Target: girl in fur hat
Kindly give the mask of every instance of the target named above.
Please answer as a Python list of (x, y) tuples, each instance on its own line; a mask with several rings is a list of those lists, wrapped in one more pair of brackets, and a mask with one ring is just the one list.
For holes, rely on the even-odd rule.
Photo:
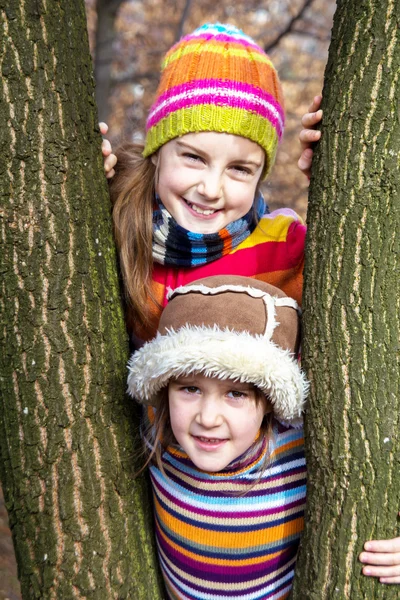
[(296, 360), (299, 338), (298, 304), (274, 286), (246, 278), (220, 276), (200, 280), (174, 290), (161, 317), (157, 336), (131, 356), (128, 384), (130, 393), (141, 403), (155, 408), (145, 438), (154, 497), (157, 548), (168, 596), (173, 599), (202, 598), (282, 599), (288, 596), (291, 586), (300, 534), (303, 528), (306, 477), (301, 416), (308, 386)]

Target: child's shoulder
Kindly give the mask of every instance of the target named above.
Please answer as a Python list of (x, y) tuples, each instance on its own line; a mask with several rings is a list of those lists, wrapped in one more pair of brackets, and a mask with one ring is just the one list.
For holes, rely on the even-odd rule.
[(299, 221), (299, 222), (303, 223), (303, 220), (299, 214), (294, 211), (294, 210), (287, 207), (284, 207), (280, 208), (265, 214), (262, 218), (270, 219), (274, 219), (280, 217), (286, 217), (290, 219), (291, 220)]
[(289, 208), (280, 208), (273, 211), (262, 216), (259, 222), (259, 227), (277, 228), (289, 228), (292, 224), (296, 224), (305, 227), (303, 219), (293, 210)]
[(267, 214), (263, 215), (259, 221), (257, 226), (250, 236), (245, 240), (241, 246), (251, 246), (261, 244), (265, 242), (282, 242), (291, 246), (294, 244), (303, 247), (306, 233), (306, 227), (302, 219), (294, 210), (286, 208), (282, 208)]

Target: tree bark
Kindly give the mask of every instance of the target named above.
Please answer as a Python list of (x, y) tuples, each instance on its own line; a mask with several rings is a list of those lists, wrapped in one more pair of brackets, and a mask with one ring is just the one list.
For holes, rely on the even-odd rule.
[(0, 424), (1, 475), (15, 546), (23, 597), (46, 599), (156, 599), (161, 597), (151, 529), (151, 511), (146, 481), (132, 478), (137, 468), (138, 428), (131, 401), (125, 398), (127, 342), (120, 299), (108, 195), (102, 169), (91, 62), (88, 47), (83, 0), (0, 0), (1, 32), (0, 132), (1, 230), (1, 271)]
[(314, 161), (309, 203), (304, 299), (304, 336), (303, 361), (312, 386), (306, 421), (307, 460), (309, 473), (306, 527), (301, 543), (292, 600), (375, 599), (399, 598), (399, 586), (389, 586), (362, 575), (358, 556), (366, 540), (390, 538), (400, 535), (397, 515), (400, 505), (400, 449), (399, 436), (400, 398), (399, 348), (400, 334), (400, 126), (399, 119), (400, 77), (399, 0), (342, 0), (338, 2), (325, 80), (323, 134)]

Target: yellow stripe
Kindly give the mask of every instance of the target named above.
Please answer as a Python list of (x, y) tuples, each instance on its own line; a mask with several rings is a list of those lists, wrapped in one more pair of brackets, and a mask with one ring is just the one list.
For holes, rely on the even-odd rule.
[(239, 561), (239, 562), (235, 559), (234, 561), (227, 559), (220, 559), (196, 554), (180, 546), (169, 539), (162, 530), (159, 530), (160, 535), (164, 540), (166, 544), (181, 554), (189, 558), (198, 562), (221, 566), (228, 566), (237, 565), (244, 566), (262, 563), (268, 560), (272, 560), (281, 554), (281, 552), (276, 552), (270, 554), (266, 551), (265, 555), (258, 557), (253, 557)]
[[(284, 539), (290, 535), (302, 532), (304, 527), (304, 520), (302, 516), (289, 522), (278, 525), (274, 527), (267, 527), (259, 531), (239, 532), (207, 532), (207, 537), (211, 538), (208, 546), (211, 548), (219, 547), (220, 548), (232, 549), (237, 547), (240, 539), (240, 547), (243, 549), (257, 547), (263, 544), (274, 542)], [(169, 529), (178, 535), (189, 540), (195, 540), (203, 545), (205, 540), (202, 540), (203, 533), (199, 527), (184, 523), (164, 510), (156, 499), (155, 506), (158, 517), (165, 525)]]
[(228, 133), (245, 137), (259, 144), (269, 155), (272, 165), (278, 144), (278, 135), (276, 129), (265, 117), (241, 108), (211, 104), (198, 104), (171, 112), (148, 130), (146, 140), (146, 148), (143, 155), (147, 156), (153, 153), (159, 147), (175, 137), (184, 135), (191, 132), (210, 131)]
[[(288, 518), (295, 514), (298, 514), (299, 510), (304, 508), (304, 506), (298, 506), (288, 509), (287, 506), (280, 506), (278, 511), (270, 515), (260, 514), (259, 516), (249, 515), (244, 511), (241, 516), (240, 526), (250, 526), (254, 529), (254, 525), (261, 525), (265, 528), (272, 522), (280, 518)], [(217, 514), (207, 516), (203, 514), (199, 514), (194, 511), (190, 514), (191, 520), (199, 523), (200, 529), (203, 525), (206, 529), (207, 524), (224, 526), (228, 527), (238, 523), (237, 517), (228, 515), (218, 508), (214, 509)], [(157, 489), (157, 501), (162, 503), (167, 509), (176, 510), (176, 504), (175, 497), (171, 500), (167, 497), (162, 489)], [(286, 484), (296, 482), (304, 478), (304, 474), (300, 473), (295, 475), (289, 475), (282, 480), (282, 484)], [(210, 510), (212, 505), (206, 508)]]
[[(222, 490), (227, 493), (235, 495), (244, 491), (244, 490), (249, 488), (241, 483), (236, 483), (230, 474), (228, 473), (224, 476), (228, 478), (226, 486), (223, 479), (219, 480), (216, 487), (215, 481), (205, 479), (197, 481), (197, 489), (201, 492), (206, 492), (213, 491), (216, 489), (220, 491)], [(193, 478), (176, 468), (171, 464), (166, 464), (164, 467), (167, 474), (174, 476), (185, 484), (191, 486), (193, 483)], [(263, 493), (266, 485), (262, 481), (259, 483), (255, 483), (251, 491), (257, 492), (259, 491)], [(268, 460), (272, 461), (280, 453), (273, 452)], [(301, 480), (304, 476), (304, 473), (300, 473), (294, 477)], [(286, 480), (287, 475), (282, 478)], [(297, 445), (301, 446), (303, 442)]]
[(292, 222), (296, 220), (295, 216), (279, 215), (273, 218), (263, 217), (256, 228), (251, 235), (250, 235), (238, 246), (229, 254), (233, 254), (241, 249), (250, 248), (266, 242), (286, 242), (289, 228)]
[[(201, 51), (202, 52), (211, 52), (222, 55), (226, 53), (226, 47), (214, 42), (210, 43), (204, 43), (190, 42), (184, 46), (180, 46), (177, 50), (170, 54), (167, 54), (162, 64), (162, 70), (164, 70), (169, 64), (183, 56)], [(237, 48), (239, 49), (229, 48), (229, 57), (235, 56), (248, 59), (250, 61), (257, 61), (269, 65), (273, 71), (276, 71), (270, 59), (265, 54), (249, 48), (249, 50)]]

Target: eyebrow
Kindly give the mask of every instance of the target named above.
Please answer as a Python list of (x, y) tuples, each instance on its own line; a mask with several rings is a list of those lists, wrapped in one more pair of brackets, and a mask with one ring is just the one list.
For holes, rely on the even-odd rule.
[[(206, 152), (198, 148), (184, 142), (177, 140), (177, 144), (179, 147), (188, 149), (197, 154), (203, 155), (208, 158), (209, 156)], [(262, 163), (257, 161), (242, 159), (236, 159), (229, 162), (240, 165), (253, 165), (257, 169), (261, 167)]]
[(207, 156), (207, 153), (200, 149), (184, 142), (177, 140), (177, 142), (176, 142), (179, 147), (186, 148), (191, 150), (195, 153), (200, 154)]

